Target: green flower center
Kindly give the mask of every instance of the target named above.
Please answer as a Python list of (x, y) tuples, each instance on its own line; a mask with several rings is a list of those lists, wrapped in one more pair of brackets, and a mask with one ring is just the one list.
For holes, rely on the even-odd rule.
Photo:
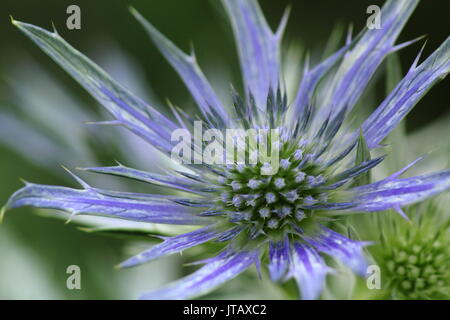
[(229, 167), (227, 177), (221, 177), (220, 182), (223, 187), (219, 203), (223, 210), (228, 212), (229, 221), (238, 224), (252, 224), (257, 230), (271, 233), (285, 230), (287, 228), (299, 231), (313, 221), (313, 213), (309, 206), (325, 202), (327, 194), (323, 192), (320, 188), (325, 182), (324, 170), (319, 166), (307, 147), (299, 148), (297, 144), (293, 146), (286, 142), (280, 150), (278, 171), (272, 175), (263, 175), (268, 169), (269, 163), (258, 163), (254, 165), (237, 164)]
[(450, 265), (448, 257), (448, 249), (438, 242), (433, 244), (427, 243), (406, 243), (392, 250), (391, 254), (386, 257), (386, 265), (389, 278), (393, 280), (393, 285), (401, 296), (416, 299), (427, 299), (435, 297), (440, 294), (444, 293), (449, 284), (448, 269)]

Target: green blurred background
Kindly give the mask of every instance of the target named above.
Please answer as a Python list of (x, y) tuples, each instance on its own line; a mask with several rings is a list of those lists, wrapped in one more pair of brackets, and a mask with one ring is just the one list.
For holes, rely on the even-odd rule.
[[(144, 31), (128, 12), (128, 6), (132, 5), (159, 29), (185, 51), (193, 43), (200, 64), (216, 88), (226, 94), (229, 81), (240, 84), (239, 69), (233, 40), (219, 1), (197, 0), (139, 0), (135, 1), (103, 0), (90, 1), (42, 0), (1, 0), (0, 5), (0, 110), (15, 108), (19, 102), (10, 82), (20, 72), (22, 77), (39, 79), (40, 73), (31, 67), (27, 75), (28, 65), (38, 64), (55, 79), (54, 86), (65, 88), (87, 110), (97, 115), (96, 120), (101, 120), (96, 103), (30, 41), (10, 24), (9, 16), (50, 29), (52, 20), (59, 33), (72, 45), (92, 58), (108, 71), (120, 67), (120, 60), (108, 60), (113, 51), (125, 54), (128, 61), (132, 61), (139, 76), (152, 103), (163, 109), (166, 97), (184, 108), (193, 108), (193, 103), (181, 81), (149, 41)], [(0, 228), (0, 299), (91, 299), (134, 298), (142, 291), (159, 286), (185, 272), (180, 266), (182, 257), (172, 257), (136, 269), (117, 271), (112, 267), (125, 258), (130, 250), (135, 251), (144, 244), (140, 241), (127, 241), (81, 232), (72, 224), (64, 224), (60, 219), (44, 219), (31, 209), (20, 209), (9, 212)], [(286, 6), (291, 4), (292, 10), (285, 37), (286, 46), (293, 43), (309, 50), (313, 58), (321, 55), (327, 39), (334, 27), (340, 23), (346, 26), (353, 21), (355, 33), (363, 27), (367, 18), (366, 7), (372, 4), (382, 5), (383, 1), (349, 0), (344, 1), (326, 0), (307, 1), (291, 0), (262, 0), (261, 5), (271, 25), (276, 26)], [(70, 184), (59, 166), (55, 165), (53, 170), (37, 165), (35, 161), (25, 158), (4, 145), (0, 145), (0, 205), (4, 204), (9, 196), (23, 184), (18, 179), (49, 184)], [(449, 35), (450, 0), (428, 0), (421, 2), (400, 37), (400, 42), (426, 34), (428, 41), (423, 56), (428, 56)], [(435, 87), (415, 108), (407, 120), (408, 131), (413, 131), (449, 113), (448, 79)], [(73, 264), (79, 265), (82, 271), (82, 290), (67, 290), (66, 285), (66, 267)], [(81, 30), (67, 30), (65, 23), (67, 18), (66, 7), (76, 3), (81, 9)], [(99, 163), (111, 165), (113, 159), (124, 160), (116, 145), (103, 145), (102, 153), (96, 157)], [(401, 51), (400, 56), (404, 71), (411, 64), (422, 44), (418, 43)], [(381, 102), (384, 85), (376, 82), (375, 86)], [(51, 101), (50, 89), (39, 92)], [(270, 298), (272, 289), (260, 284)], [(18, 83), (16, 89), (27, 91), (27, 86)], [(14, 142), (16, 137), (12, 134), (2, 138)], [(54, 103), (64, 115), (64, 104)], [(239, 289), (239, 284), (234, 281), (230, 288)], [(82, 121), (73, 124), (84, 130)]]

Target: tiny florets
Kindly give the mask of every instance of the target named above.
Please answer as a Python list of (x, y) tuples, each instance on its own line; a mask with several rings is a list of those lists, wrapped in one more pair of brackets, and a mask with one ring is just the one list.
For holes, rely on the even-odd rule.
[(236, 223), (250, 223), (259, 225), (264, 232), (269, 233), (274, 230), (293, 231), (292, 224), (300, 228), (306, 219), (314, 215), (313, 210), (307, 207), (325, 200), (323, 191), (318, 187), (325, 182), (326, 171), (314, 162), (312, 155), (302, 156), (309, 147), (301, 140), (293, 147), (291, 142), (285, 142), (281, 149), (284, 154), (281, 154), (280, 167), (277, 173), (273, 175), (265, 175), (261, 174), (261, 168), (269, 166), (270, 164), (245, 165), (241, 164), (227, 167), (227, 178), (218, 180), (222, 193), (218, 201), (218, 206), (225, 210), (246, 213), (247, 219), (240, 220)]

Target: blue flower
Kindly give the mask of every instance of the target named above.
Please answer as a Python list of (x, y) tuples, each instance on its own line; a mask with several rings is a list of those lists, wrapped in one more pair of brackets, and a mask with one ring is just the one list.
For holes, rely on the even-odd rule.
[[(280, 45), (288, 14), (284, 15), (275, 33), (270, 29), (256, 0), (222, 0), (236, 38), (244, 85), (244, 98), (232, 91), (234, 108), (222, 104), (198, 65), (194, 54), (184, 54), (132, 8), (132, 13), (144, 26), (153, 42), (181, 77), (198, 106), (203, 120), (212, 128), (277, 128), (281, 133), (279, 170), (272, 175), (263, 174), (269, 163), (219, 165), (185, 164), (185, 170), (171, 170), (166, 174), (156, 174), (122, 166), (87, 168), (83, 170), (129, 178), (181, 191), (185, 196), (121, 192), (94, 188), (73, 174), (83, 189), (27, 183), (11, 197), (4, 209), (29, 206), (62, 210), (72, 214), (99, 215), (142, 222), (199, 226), (195, 231), (164, 239), (163, 242), (123, 262), (121, 267), (130, 267), (212, 241), (222, 244), (223, 249), (214, 256), (200, 262), (203, 266), (193, 273), (159, 290), (144, 294), (143, 299), (184, 299), (205, 294), (254, 265), (267, 265), (271, 280), (281, 283), (293, 278), (298, 283), (302, 299), (314, 299), (320, 296), (327, 275), (334, 270), (325, 263), (324, 254), (344, 263), (356, 273), (365, 275), (367, 264), (363, 248), (369, 243), (351, 239), (335, 231), (335, 220), (343, 214), (394, 209), (403, 214), (402, 207), (430, 197), (450, 188), (450, 170), (409, 178), (401, 178), (402, 174), (419, 160), (378, 182), (367, 181), (368, 174), (385, 156), (370, 159), (370, 150), (380, 148), (383, 140), (435, 83), (444, 78), (450, 69), (450, 42), (449, 38), (430, 56), (419, 65), (419, 55), (403, 79), (370, 116), (355, 130), (344, 122), (385, 57), (414, 41), (395, 45), (397, 37), (418, 3), (414, 0), (388, 0), (381, 12), (383, 24), (381, 29), (365, 30), (353, 40), (350, 34), (344, 46), (324, 61), (311, 68), (306, 67), (295, 97), (287, 97), (280, 71)], [(100, 68), (62, 39), (56, 32), (52, 33), (35, 26), (13, 20), (14, 24), (86, 89), (115, 118), (105, 124), (124, 126), (167, 156), (173, 149), (171, 133), (180, 128), (192, 129), (194, 117), (173, 107), (174, 121), (145, 103), (113, 80)]]

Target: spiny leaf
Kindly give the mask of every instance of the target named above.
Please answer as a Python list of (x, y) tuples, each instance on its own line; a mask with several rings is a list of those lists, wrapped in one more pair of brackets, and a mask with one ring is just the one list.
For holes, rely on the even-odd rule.
[[(405, 147), (406, 143), (406, 124), (405, 120), (402, 120), (386, 139), (386, 143), (389, 145), (395, 145), (397, 149), (393, 153), (388, 159), (388, 165), (394, 169), (400, 166), (404, 166), (404, 162), (405, 154), (407, 151)], [(398, 53), (393, 53), (387, 57), (386, 66), (386, 94), (388, 95), (397, 85), (403, 78), (401, 64)]]
[[(360, 131), (360, 135), (359, 136), (356, 155), (355, 164), (357, 166), (364, 162), (371, 160), (370, 151), (367, 144), (361, 129)], [(365, 185), (370, 183), (371, 181), (371, 175), (370, 170), (362, 174), (356, 179), (355, 180), (354, 185), (357, 186)]]
[(15, 20), (11, 22), (15, 26), (34, 42), (50, 57), (67, 72), (113, 115), (120, 124), (125, 126), (133, 132), (147, 141), (158, 149), (169, 154), (172, 148), (170, 140), (172, 130), (177, 128), (176, 124), (174, 123), (165, 116), (141, 100), (115, 81), (103, 70), (81, 53), (67, 43), (60, 35), (55, 32), (51, 32), (36, 26)]
[(160, 232), (143, 229), (134, 228), (112, 227), (96, 227), (92, 228), (80, 227), (78, 229), (85, 232), (95, 234), (120, 238), (135, 239), (151, 241), (155, 238), (166, 235)]
[(402, 79), (403, 78), (402, 73), (402, 69), (401, 64), (398, 53), (395, 52), (391, 54), (386, 58), (386, 94), (388, 95), (396, 86)]

